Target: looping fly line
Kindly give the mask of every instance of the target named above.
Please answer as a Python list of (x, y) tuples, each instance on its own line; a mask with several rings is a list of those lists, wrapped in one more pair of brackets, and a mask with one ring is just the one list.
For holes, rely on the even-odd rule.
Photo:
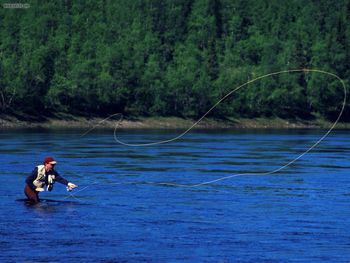
[[(116, 131), (120, 122), (122, 121), (123, 116), (119, 113), (114, 114), (108, 117), (101, 121), (86, 132), (81, 136), (84, 136), (96, 128), (97, 126), (111, 118), (119, 115), (120, 119), (118, 120), (114, 130), (114, 138), (116, 142), (122, 145), (132, 147), (154, 146), (155, 145), (163, 144), (175, 141), (181, 138), (188, 133), (197, 125), (212, 111), (222, 102), (228, 97), (240, 89), (250, 84), (262, 79), (272, 76), (288, 73), (302, 72), (306, 73), (311, 72), (319, 73), (334, 77), (339, 80), (343, 87), (344, 92), (344, 96), (342, 106), (340, 111), (335, 121), (322, 137), (318, 140), (306, 150), (290, 161), (276, 169), (270, 171), (264, 172), (259, 172), (239, 173), (223, 177), (217, 178), (217, 179), (189, 185), (185, 184), (170, 183), (164, 182), (142, 182), (146, 184), (150, 184), (168, 186), (191, 187), (197, 187), (214, 183), (220, 181), (229, 179), (235, 177), (245, 175), (268, 175), (276, 173), (284, 169), (292, 164), (301, 158), (313, 149), (323, 141), (335, 127), (339, 121), (343, 113), (345, 107), (347, 94), (345, 84), (341, 78), (335, 74), (323, 70), (315, 69), (292, 69), (290, 70), (285, 70), (271, 73), (252, 79), (230, 91), (211, 107), (207, 112), (185, 131), (178, 135), (173, 138), (156, 142), (136, 144), (123, 142), (117, 138)], [(127, 182), (123, 183), (114, 183), (117, 184), (123, 184), (138, 183), (136, 182)], [(79, 192), (87, 188), (87, 186)]]

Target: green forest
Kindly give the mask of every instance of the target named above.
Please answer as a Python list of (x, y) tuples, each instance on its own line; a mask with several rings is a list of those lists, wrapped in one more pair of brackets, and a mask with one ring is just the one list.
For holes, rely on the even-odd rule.
[[(7, 8), (2, 1), (0, 12), (0, 109), (3, 114), (26, 114), (52, 116), (58, 113), (67, 113), (79, 116), (105, 116), (119, 112), (127, 116), (175, 116), (185, 118), (198, 118), (226, 94), (236, 87), (259, 76), (281, 70), (306, 68), (324, 70), (338, 75), (350, 87), (350, 0), (292, 0), (288, 1), (268, 0), (114, 0), (89, 1), (54, 0), (15, 2), (26, 3), (28, 8)], [(338, 116), (344, 95), (343, 88), (337, 79), (321, 74), (304, 72), (285, 74), (264, 79), (241, 89), (227, 98), (209, 115), (216, 118), (237, 117), (251, 118), (270, 117), (307, 119), (320, 118), (331, 120)], [(342, 121), (350, 120), (350, 110), (347, 106)]]

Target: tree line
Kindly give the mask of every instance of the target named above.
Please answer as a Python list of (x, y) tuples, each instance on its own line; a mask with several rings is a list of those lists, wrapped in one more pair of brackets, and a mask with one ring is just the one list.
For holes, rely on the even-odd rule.
[[(131, 116), (176, 116), (195, 119), (200, 116), (232, 89), (256, 77), (272, 72), (288, 69), (315, 68), (335, 73), (349, 86), (350, 74), (350, 0), (333, 1), (329, 0), (312, 1), (294, 0), (288, 1), (266, 0), (160, 0), (47, 1), (28, 1), (31, 7), (23, 9), (0, 8), (0, 109), (5, 114), (21, 113), (49, 115), (61, 112), (88, 116), (103, 116), (118, 112)], [(318, 117), (334, 120), (340, 109), (344, 94), (339, 80), (326, 75), (302, 72), (270, 77), (246, 86), (230, 96), (210, 114), (214, 117), (272, 117), (308, 119)], [(349, 120), (350, 112), (347, 106), (343, 120)]]

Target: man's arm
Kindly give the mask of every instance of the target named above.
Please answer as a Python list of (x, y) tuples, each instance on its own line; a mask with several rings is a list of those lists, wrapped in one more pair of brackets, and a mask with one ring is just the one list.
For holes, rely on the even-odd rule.
[(67, 188), (69, 191), (77, 187), (78, 187), (78, 186), (72, 183), (67, 181), (66, 179), (59, 175), (57, 171), (54, 171), (55, 177), (55, 181), (56, 181), (67, 186), (69, 188)]
[(59, 175), (60, 174), (56, 171), (54, 171), (55, 177), (55, 181), (56, 181), (67, 186), (68, 185), (68, 181), (63, 177)]

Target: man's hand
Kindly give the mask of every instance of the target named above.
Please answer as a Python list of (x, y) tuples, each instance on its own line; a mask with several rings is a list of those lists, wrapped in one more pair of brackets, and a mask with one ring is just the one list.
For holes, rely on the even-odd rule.
[(67, 185), (68, 190), (70, 191), (75, 188), (78, 187), (78, 186), (74, 184), (69, 182)]
[(43, 192), (44, 190), (44, 188), (38, 187), (34, 190), (38, 192)]

